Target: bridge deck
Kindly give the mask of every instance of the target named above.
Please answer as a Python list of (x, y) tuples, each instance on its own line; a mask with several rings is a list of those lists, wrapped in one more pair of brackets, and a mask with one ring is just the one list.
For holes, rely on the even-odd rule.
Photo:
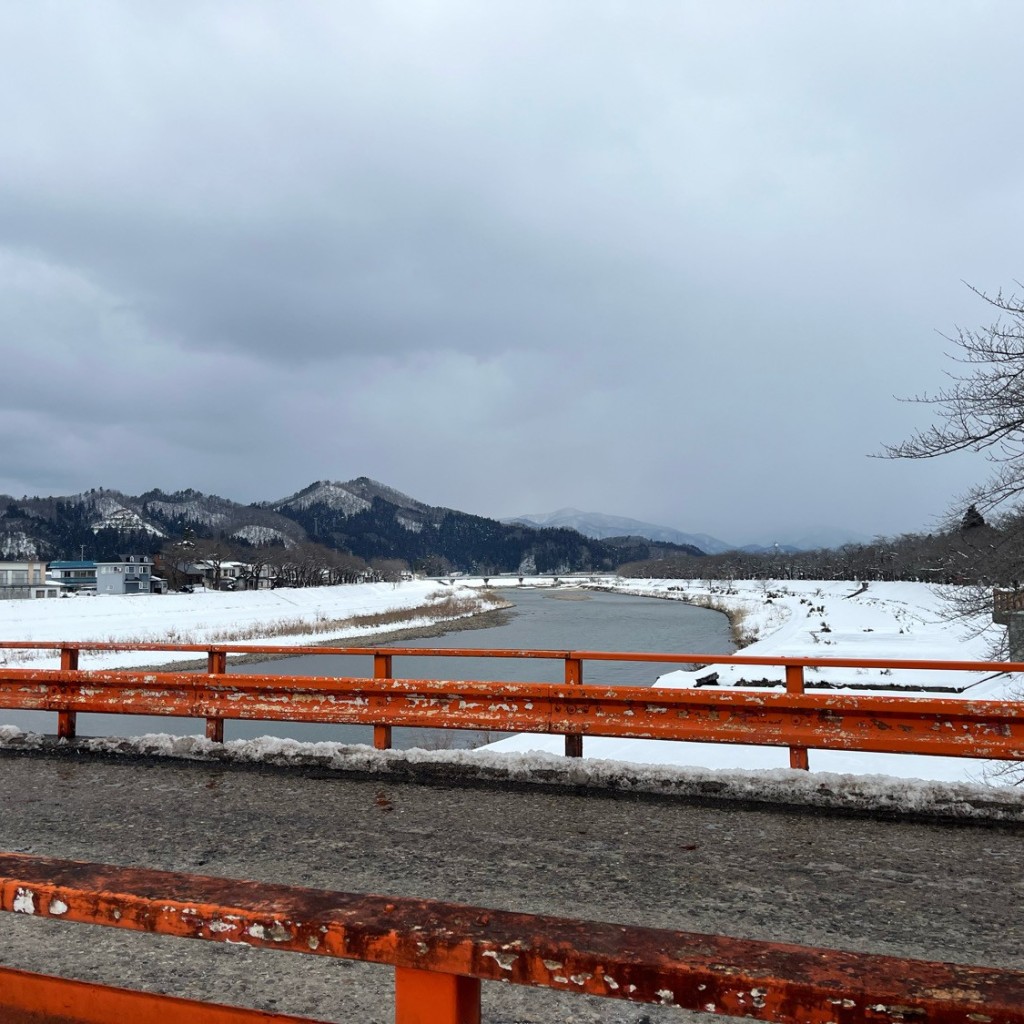
[[(672, 800), (579, 796), (495, 788), (458, 788), (360, 780), (303, 770), (275, 770), (192, 763), (7, 755), (0, 757), (0, 850), (349, 890), (435, 898), (484, 906), (1024, 969), (1024, 868), (1021, 826), (947, 826), (764, 811), (710, 809)], [(390, 1020), (391, 978), (375, 966), (116, 932), (0, 915), (0, 964), (288, 1013), (372, 1022)], [(483, 990), (486, 1021), (678, 1021), (680, 1012), (491, 985)]]

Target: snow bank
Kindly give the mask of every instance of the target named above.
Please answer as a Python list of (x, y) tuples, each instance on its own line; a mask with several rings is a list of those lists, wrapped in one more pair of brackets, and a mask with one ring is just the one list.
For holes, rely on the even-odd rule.
[[(190, 643), (263, 642), (299, 646), (332, 641), (342, 641), (367, 634), (427, 626), (447, 616), (439, 608), (453, 597), (469, 597), (482, 609), (477, 592), (461, 587), (441, 587), (430, 581), (403, 582), (245, 592), (198, 591), (192, 594), (112, 596), (107, 595), (51, 600), (0, 601), (0, 639), (9, 640)], [(155, 656), (162, 662), (195, 660), (196, 653), (179, 655), (147, 652), (83, 654), (82, 668), (121, 668), (152, 664)], [(31, 661), (40, 668), (59, 667), (59, 655), (54, 652), (0, 651), (0, 664), (12, 665)], [(410, 616), (382, 625), (355, 626), (344, 622), (356, 617), (379, 615), (408, 609)], [(431, 615), (430, 606), (438, 606), (438, 612)]]
[(368, 746), (325, 742), (307, 743), (271, 737), (215, 744), (204, 738), (153, 734), (131, 739), (89, 739), (63, 743), (0, 725), (0, 749), (23, 751), (45, 749), (141, 757), (165, 757), (204, 761), (317, 767), (342, 773), (389, 775), (413, 780), (482, 781), (681, 797), (703, 801), (781, 805), (797, 808), (994, 821), (1024, 821), (1024, 791), (980, 785), (942, 783), (924, 780), (897, 780), (886, 776), (804, 772), (782, 769), (764, 771), (712, 770), (593, 759), (576, 760), (535, 752), (512, 757), (485, 750), (468, 751), (378, 750)]
[[(601, 588), (644, 596), (682, 600), (728, 611), (753, 640), (741, 653), (773, 657), (840, 658), (879, 658), (899, 660), (987, 660), (1004, 627), (993, 625), (988, 617), (957, 623), (948, 621), (946, 599), (950, 588), (903, 582), (788, 581), (607, 580)], [(1006, 673), (892, 671), (885, 669), (808, 668), (804, 676), (809, 693), (821, 682), (851, 692), (894, 695), (893, 686), (924, 686), (953, 699), (1022, 699), (1024, 680)], [(789, 766), (787, 748), (587, 737), (584, 744), (584, 757), (703, 768), (776, 771)], [(823, 771), (972, 784), (986, 781), (992, 764), (974, 759), (811, 750), (811, 775), (817, 779)], [(692, 671), (675, 671), (662, 676), (655, 685), (682, 689), (706, 684), (712, 674), (717, 688), (750, 686), (753, 682), (784, 688), (784, 670), (767, 666), (706, 665)], [(489, 745), (488, 751), (561, 753), (562, 736), (520, 734)]]

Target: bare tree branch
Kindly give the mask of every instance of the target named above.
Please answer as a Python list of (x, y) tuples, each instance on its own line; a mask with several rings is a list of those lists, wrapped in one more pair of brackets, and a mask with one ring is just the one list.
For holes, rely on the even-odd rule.
[(884, 445), (878, 456), (889, 458), (929, 459), (965, 450), (980, 452), (995, 468), (987, 481), (971, 491), (970, 502), (987, 513), (1013, 504), (1024, 495), (1024, 300), (1017, 294), (988, 294), (968, 284), (968, 288), (999, 314), (990, 325), (976, 329), (957, 328), (954, 334), (945, 337), (956, 350), (948, 357), (965, 369), (947, 373), (952, 384), (933, 395), (923, 394), (902, 400), (933, 406), (938, 421), (899, 443)]

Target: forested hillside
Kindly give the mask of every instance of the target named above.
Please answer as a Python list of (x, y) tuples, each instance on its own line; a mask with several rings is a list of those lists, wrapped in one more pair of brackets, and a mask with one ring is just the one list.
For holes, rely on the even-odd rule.
[[(365, 477), (341, 484), (322, 480), (285, 499), (246, 505), (192, 490), (169, 493), (155, 489), (137, 497), (101, 489), (61, 498), (0, 497), (0, 558), (109, 559), (126, 552), (150, 554), (202, 541), (206, 556), (231, 554), (249, 561), (258, 550), (262, 561), (312, 563), (308, 548), (350, 556), (361, 562), (399, 562), (427, 574), (525, 572), (613, 571), (623, 561), (667, 555), (700, 556), (698, 549), (628, 537), (599, 542), (570, 529), (538, 529), (519, 524), (511, 525), (447, 508), (429, 506)], [(348, 574), (355, 564), (349, 558), (343, 563)], [(320, 558), (322, 564), (339, 560)]]

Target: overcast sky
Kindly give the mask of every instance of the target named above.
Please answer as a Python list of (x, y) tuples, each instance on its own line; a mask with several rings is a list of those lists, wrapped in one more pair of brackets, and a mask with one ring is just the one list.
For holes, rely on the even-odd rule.
[(130, 492), (191, 487), (245, 502), (283, 497), (316, 480), (372, 476), (423, 501), (491, 516), (545, 512), (564, 506), (640, 518), (739, 542), (822, 523), (876, 535), (923, 529), (987, 467), (977, 455), (920, 464), (871, 460), (867, 455), (929, 423), (928, 410), (893, 399), (942, 385), (944, 332), (992, 319), (963, 281), (994, 291), (1024, 277), (1024, 135), (1020, 129), (1024, 3), (1006, 2), (808, 3), (552, 0), (165, 3), (42, 1), (0, 6), (0, 492), (45, 496), (102, 486)]

